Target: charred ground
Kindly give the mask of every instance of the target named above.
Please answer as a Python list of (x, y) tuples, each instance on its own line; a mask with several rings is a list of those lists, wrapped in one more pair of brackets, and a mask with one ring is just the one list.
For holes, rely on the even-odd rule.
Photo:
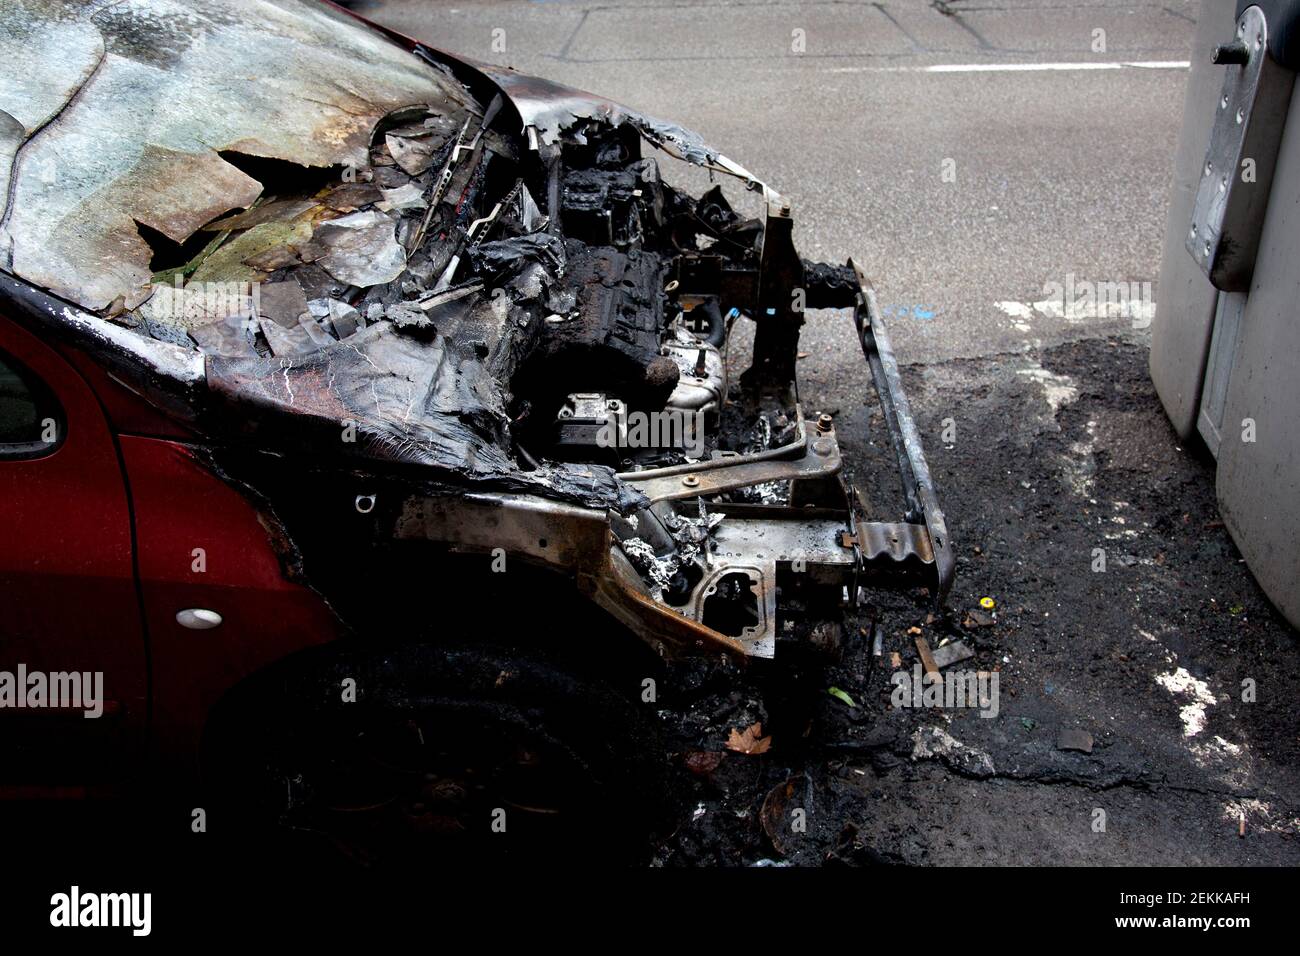
[[(663, 717), (676, 733), (684, 796), (677, 829), (657, 851), (663, 865), (789, 863), (1074, 864), (1294, 864), (1297, 858), (1297, 743), (1292, 712), (1300, 654), (1294, 635), (1256, 587), (1216, 514), (1212, 464), (1173, 436), (1151, 386), (1142, 343), (1114, 336), (1030, 352), (909, 368), (906, 381), (924, 435), (940, 435), (943, 420), (957, 410), (957, 441), (928, 449), (958, 542), (958, 573), (949, 613), (939, 616), (905, 596), (876, 603), (884, 654), (871, 657), (869, 614), (848, 625), (844, 660), (824, 672), (805, 667), (796, 678), (814, 702), (808, 712), (764, 705), (789, 696), (790, 681), (775, 686), (753, 671), (704, 677), (687, 715)], [(909, 672), (917, 661), (913, 626), (935, 647), (946, 638), (966, 640), (977, 655), (960, 666), (1000, 673), (1000, 712), (989, 720), (973, 712), (890, 708), (891, 652)], [(879, 433), (878, 411), (851, 388), (814, 385), (825, 408), (836, 408), (850, 463), (862, 465), (888, 451), (856, 436)], [(1209, 689), (1204, 727), (1189, 737), (1181, 711), (1197, 703), (1195, 691), (1173, 693), (1156, 679), (1182, 670)], [(761, 756), (726, 751), (728, 732), (762, 720), (772, 748)], [(1065, 729), (1083, 730), (1093, 738), (1091, 754), (1057, 747)], [(789, 809), (807, 809), (807, 834), (791, 833)], [(1049, 402), (1043, 381), (1066, 390), (1057, 409)], [(835, 685), (860, 705), (852, 709), (825, 691)], [(1242, 703), (1242, 680), (1257, 684), (1256, 702)], [(998, 605), (981, 624), (979, 599), (988, 596)], [(1106, 550), (1106, 572), (1091, 570), (1098, 546)], [(1092, 831), (1097, 809), (1107, 813), (1106, 832)], [(723, 753), (715, 769), (699, 752)]]

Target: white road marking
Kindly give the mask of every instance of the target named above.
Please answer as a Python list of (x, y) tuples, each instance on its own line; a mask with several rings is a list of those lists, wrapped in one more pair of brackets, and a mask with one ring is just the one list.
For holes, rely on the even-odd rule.
[(835, 67), (823, 71), (830, 73), (970, 73), (1084, 71), (1136, 69), (1159, 70), (1185, 70), (1190, 68), (1190, 61), (1080, 61), (1076, 62), (943, 64), (924, 66), (888, 67)]
[(1020, 331), (1030, 331), (1030, 323), (1036, 314), (1051, 318), (1060, 319), (1076, 324), (1089, 319), (1131, 318), (1135, 328), (1147, 328), (1154, 317), (1155, 303), (1140, 296), (1130, 297), (1125, 289), (1123, 294), (1109, 299), (1099, 299), (1095, 294), (1091, 296), (1077, 296), (1071, 301), (1051, 297), (1032, 302), (1009, 300), (995, 301), (992, 305), (1011, 318), (1013, 327)]

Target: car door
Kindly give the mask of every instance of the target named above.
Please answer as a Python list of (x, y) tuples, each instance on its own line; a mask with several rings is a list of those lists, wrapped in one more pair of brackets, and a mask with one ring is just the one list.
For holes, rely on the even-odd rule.
[(57, 351), (8, 318), (0, 317), (0, 797), (110, 783), (130, 772), (142, 756), (147, 719), (146, 649), (133, 570), (131, 523), (127, 492), (115, 440), (95, 392)]

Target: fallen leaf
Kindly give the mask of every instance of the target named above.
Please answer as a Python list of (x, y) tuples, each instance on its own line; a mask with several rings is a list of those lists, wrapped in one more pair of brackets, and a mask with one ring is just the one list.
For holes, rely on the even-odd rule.
[(726, 747), (733, 751), (748, 754), (761, 754), (768, 751), (771, 745), (771, 737), (762, 737), (762, 723), (755, 723), (742, 733), (733, 728), (726, 743)]
[(828, 694), (844, 703), (850, 707), (856, 708), (857, 706), (853, 698), (845, 691), (837, 687), (833, 686), (827, 689)]
[(801, 796), (806, 794), (808, 787), (807, 778), (802, 774), (791, 777), (771, 790), (766, 796), (761, 806), (759, 816), (761, 824), (773, 847), (780, 855), (787, 856), (797, 848), (797, 842), (804, 829), (794, 827), (794, 811), (806, 809), (799, 806)]
[(696, 751), (688, 754), (685, 761), (687, 769), (699, 776), (707, 776), (717, 769), (724, 756), (722, 752), (710, 751)]

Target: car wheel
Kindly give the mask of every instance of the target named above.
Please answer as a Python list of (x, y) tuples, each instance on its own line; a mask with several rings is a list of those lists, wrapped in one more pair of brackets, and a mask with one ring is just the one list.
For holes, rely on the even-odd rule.
[(504, 859), (545, 861), (550, 854), (632, 863), (645, 859), (663, 805), (665, 762), (648, 715), (598, 681), (579, 678), (548, 660), (508, 649), (409, 645), (373, 652), (307, 652), (247, 681), (215, 708), (203, 744), (203, 774), (215, 801), (209, 825), (280, 853), (333, 854), (368, 866), (420, 861), (487, 862)]

